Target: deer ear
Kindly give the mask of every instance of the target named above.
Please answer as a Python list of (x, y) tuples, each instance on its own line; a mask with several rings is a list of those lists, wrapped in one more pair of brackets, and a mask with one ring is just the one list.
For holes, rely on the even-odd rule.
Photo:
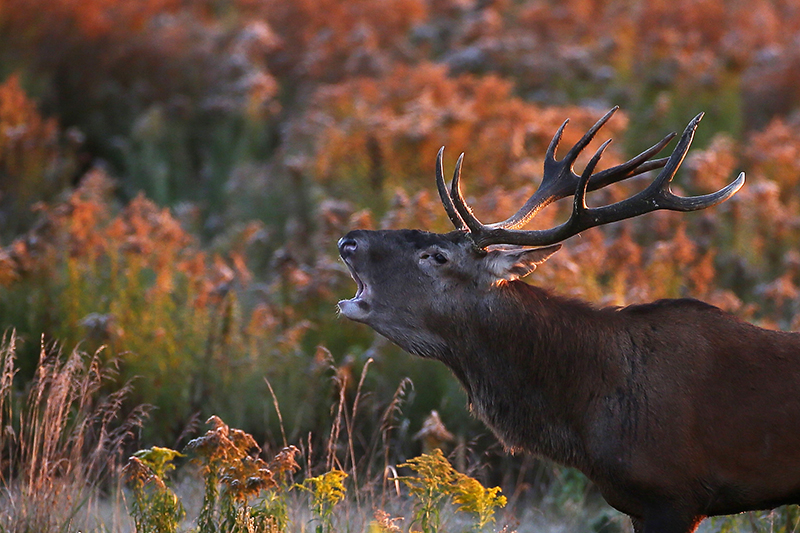
[(561, 248), (561, 244), (532, 249), (505, 249), (491, 250), (487, 255), (485, 259), (487, 268), (496, 278), (509, 281), (515, 280), (526, 276), (535, 270), (538, 264), (541, 264)]

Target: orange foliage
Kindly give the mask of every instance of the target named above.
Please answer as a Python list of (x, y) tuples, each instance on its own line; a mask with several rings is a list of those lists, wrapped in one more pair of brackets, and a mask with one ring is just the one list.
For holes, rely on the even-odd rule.
[(185, 277), (192, 288), (192, 306), (205, 307), (211, 301), (218, 300), (220, 287), (237, 279), (248, 278), (249, 274), (241, 260), (233, 260), (237, 268), (232, 270), (221, 258), (210, 262), (199, 248), (195, 238), (185, 231), (166, 208), (160, 208), (140, 194), (117, 215), (112, 217), (109, 211), (108, 196), (114, 186), (102, 171), (94, 170), (85, 176), (80, 187), (73, 192), (65, 203), (51, 208), (43, 207), (44, 218), (32, 233), (14, 242), (5, 252), (6, 261), (15, 265), (14, 271), (7, 275), (18, 279), (41, 272), (50, 272), (64, 250), (79, 268), (95, 271), (108, 261), (123, 263), (125, 259), (136, 266), (125, 274), (135, 276), (144, 268), (154, 273), (153, 290), (165, 295), (174, 291), (177, 277)]
[(58, 126), (55, 119), (45, 119), (41, 117), (34, 102), (29, 99), (21, 87), (18, 74), (14, 74), (8, 77), (4, 83), (0, 84), (0, 172), (25, 180), (33, 175), (42, 173), (42, 165), (47, 165), (56, 155), (58, 148), (57, 142)]
[(752, 165), (752, 171), (761, 177), (775, 181), (781, 185), (782, 197), (785, 201), (792, 197), (796, 198), (800, 192), (800, 137), (800, 120), (795, 119), (793, 123), (776, 118), (762, 131), (754, 132), (746, 148), (746, 157)]
[(92, 40), (102, 38), (118, 32), (138, 33), (144, 30), (147, 23), (156, 15), (173, 10), (181, 4), (179, 0), (138, 0), (130, 2), (115, 0), (4, 0), (0, 13), (6, 22), (15, 26), (19, 25), (45, 32), (50, 29), (70, 27), (86, 38)]
[(65, 164), (63, 151), (59, 143), (59, 130), (57, 120), (43, 118), (39, 112), (36, 105), (26, 94), (20, 85), (20, 80), (18, 74), (12, 74), (0, 86), (0, 206), (10, 203), (15, 210), (22, 211), (32, 199), (45, 197), (63, 185), (63, 177), (59, 171), (59, 166)]
[[(124, 356), (125, 369), (147, 376), (151, 394), (169, 404), (177, 397), (195, 406), (228, 378), (231, 359), (242, 368), (266, 357), (304, 354), (319, 341), (338, 355), (364, 352), (371, 339), (364, 329), (335, 320), (333, 302), (353, 289), (348, 273), (336, 259), (336, 240), (352, 227), (450, 229), (433, 187), (433, 168), (438, 147), (446, 145), (445, 165), (451, 172), (458, 152), (465, 151), (464, 188), (479, 217), (487, 222), (502, 220), (524, 203), (540, 178), (545, 149), (564, 118), (570, 117), (559, 156), (613, 103), (637, 111), (629, 117), (620, 110), (576, 164), (578, 171), (596, 146), (609, 137), (617, 140), (601, 161), (601, 169), (622, 161), (625, 150), (684, 122), (703, 105), (710, 108), (701, 134), (728, 129), (703, 149), (693, 148), (673, 188), (696, 194), (718, 189), (744, 168), (749, 182), (730, 202), (694, 216), (660, 213), (578, 235), (531, 281), (602, 304), (623, 305), (662, 297), (693, 296), (783, 328), (800, 322), (795, 303), (799, 291), (800, 123), (789, 114), (798, 107), (800, 4), (791, 0), (535, 0), (476, 2), (469, 0), (139, 0), (6, 0), (0, 4), (0, 31), (22, 71), (0, 84), (0, 201), (32, 203), (52, 176), (72, 176), (56, 119), (44, 119), (19, 83), (27, 80), (63, 123), (81, 125), (99, 157), (115, 161), (131, 202), (120, 209), (111, 201), (113, 184), (98, 170), (91, 171), (63, 202), (39, 206), (40, 224), (0, 251), (0, 303), (23, 295), (43, 318), (33, 325), (70, 342), (94, 337)], [(205, 246), (166, 209), (137, 194), (141, 187), (196, 214), (195, 226), (213, 243)], [(590, 205), (614, 202), (636, 191), (642, 182), (633, 180), (590, 194)], [(537, 217), (537, 228), (563, 221), (569, 201), (551, 206)], [(258, 261), (248, 255), (252, 241), (261, 243)], [(0, 216), (13, 220), (7, 209), (0, 202)], [(236, 304), (243, 294), (247, 310)]]
[(737, 0), (680, 0), (674, 1), (582, 0), (556, 1), (529, 0), (521, 2), (487, 2), (429, 23), (440, 31), (423, 33), (439, 48), (448, 51), (442, 60), (456, 72), (496, 72), (516, 80), (518, 86), (528, 91), (542, 91), (539, 97), (564, 97), (618, 98), (620, 92), (637, 97), (652, 98), (642, 89), (676, 90), (685, 97), (698, 87), (705, 89), (728, 82), (726, 76), (757, 68), (764, 58), (792, 53), (794, 36), (800, 31), (800, 10), (796, 2), (763, 0), (744, 2)]
[[(496, 76), (465, 75), (450, 77), (444, 67), (431, 64), (423, 64), (415, 67), (398, 66), (384, 78), (359, 78), (321, 89), (301, 125), (300, 133), (314, 140), (311, 171), (322, 180), (350, 183), (361, 173), (373, 188), (382, 189), (384, 178), (393, 178), (392, 184), (405, 183), (430, 184), (435, 154), (442, 145), (449, 147), (448, 158), (453, 158), (459, 149), (467, 150), (465, 171), (471, 192), (483, 190), (498, 183), (510, 188), (529, 183), (540, 171), (545, 150), (555, 132), (567, 115), (573, 119), (562, 140), (563, 146), (572, 146), (602, 113), (579, 107), (542, 107), (527, 103), (513, 95), (511, 83)], [(624, 114), (620, 113), (604, 130), (604, 136), (613, 136), (626, 125)], [(612, 151), (604, 160), (604, 165), (616, 161)]]
[(271, 25), (279, 31), (283, 42), (280, 52), (276, 56), (279, 71), (317, 80), (340, 79), (345, 74), (358, 74), (379, 72), (388, 67), (386, 54), (397, 48), (412, 26), (424, 19), (427, 14), (426, 2), (418, 0), (294, 0), (289, 2), (282, 0), (264, 0), (264, 12)]

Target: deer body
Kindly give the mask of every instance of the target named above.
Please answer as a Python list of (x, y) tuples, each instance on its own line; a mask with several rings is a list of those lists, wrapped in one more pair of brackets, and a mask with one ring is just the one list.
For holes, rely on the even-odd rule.
[[(359, 315), (342, 302), (342, 314), (367, 323), (412, 354), (440, 360), (450, 368), (466, 389), (472, 409), (508, 447), (540, 455), (580, 470), (595, 482), (609, 503), (634, 518), (645, 519), (660, 505), (683, 517), (684, 529), (656, 529), (652, 532), (682, 532), (702, 517), (770, 507), (800, 500), (800, 433), (792, 422), (800, 420), (800, 335), (760, 329), (697, 300), (666, 300), (621, 308), (596, 309), (583, 302), (567, 299), (520, 281), (464, 285), (470, 267), (481, 263), (468, 242), (458, 243), (460, 234), (440, 235), (403, 231), (352, 231), (341, 242), (356, 242), (356, 249), (343, 251), (345, 260), (367, 286), (382, 288), (380, 301), (369, 301), (369, 312)], [(423, 256), (446, 252), (451, 270), (441, 277), (426, 271)]]
[[(439, 360), (450, 368), (467, 391), (473, 412), (493, 430), (507, 447), (541, 455), (582, 471), (597, 485), (609, 503), (631, 517), (636, 533), (690, 533), (704, 517), (800, 502), (800, 334), (760, 329), (712, 306), (691, 299), (665, 300), (620, 308), (597, 309), (584, 302), (564, 298), (520, 281), (561, 247), (559, 241), (586, 228), (661, 208), (680, 210), (703, 209), (728, 198), (743, 184), (743, 176), (722, 191), (702, 197), (680, 198), (668, 192), (668, 184), (689, 146), (694, 129), (690, 124), (670, 159), (644, 163), (642, 156), (599, 174), (591, 174), (602, 148), (579, 177), (572, 172), (572, 161), (610, 113), (559, 163), (553, 157), (561, 129), (549, 148), (542, 185), (522, 210), (503, 223), (485, 226), (475, 219), (458, 192), (460, 161), (449, 193), (441, 176), (441, 151), (437, 167), (437, 181), (444, 205), (457, 230), (444, 235), (415, 230), (353, 231), (339, 241), (340, 253), (359, 287), (355, 297), (338, 303), (343, 316), (365, 323), (412, 354)], [(642, 168), (665, 167), (652, 186), (630, 200), (591, 210), (584, 205), (584, 192), (633, 175)], [(575, 206), (570, 220), (553, 230), (525, 231), (515, 229), (548, 202), (567, 195), (574, 184)], [(489, 248), (499, 242), (540, 247)]]

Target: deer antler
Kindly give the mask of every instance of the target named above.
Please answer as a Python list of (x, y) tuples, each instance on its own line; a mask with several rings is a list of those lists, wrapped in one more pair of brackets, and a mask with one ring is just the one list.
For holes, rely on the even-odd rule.
[[(669, 185), (689, 149), (702, 113), (689, 122), (672, 154), (667, 158), (649, 160), (661, 151), (676, 134), (671, 133), (658, 143), (626, 162), (593, 175), (594, 169), (611, 140), (606, 141), (595, 153), (580, 176), (573, 171), (575, 160), (600, 129), (619, 108), (615, 107), (605, 115), (573, 146), (562, 160), (555, 160), (555, 153), (567, 121), (558, 129), (547, 150), (542, 181), (539, 187), (518, 212), (504, 221), (486, 226), (476, 218), (462, 196), (459, 183), (464, 153), (458, 159), (450, 189), (445, 185), (442, 166), (443, 146), (438, 153), (436, 168), (437, 187), (446, 212), (457, 229), (468, 231), (476, 247), (484, 248), (492, 244), (510, 244), (528, 246), (544, 246), (562, 241), (586, 229), (638, 216), (656, 210), (693, 211), (711, 207), (727, 200), (741, 188), (745, 180), (743, 172), (730, 184), (715, 193), (691, 197), (680, 197), (670, 191)], [(657, 168), (662, 168), (655, 180), (643, 191), (617, 203), (590, 209), (585, 202), (586, 191), (598, 189)], [(527, 223), (542, 209), (553, 202), (574, 194), (573, 209), (568, 221), (551, 229), (526, 231), (517, 229)]]

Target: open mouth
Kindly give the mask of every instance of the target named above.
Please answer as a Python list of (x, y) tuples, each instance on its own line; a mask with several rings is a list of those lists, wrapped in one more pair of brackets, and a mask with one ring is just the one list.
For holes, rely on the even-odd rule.
[(354, 268), (346, 261), (345, 262), (350, 272), (351, 276), (357, 285), (357, 290), (353, 299), (360, 299), (364, 292), (366, 287), (365, 283), (361, 279), (358, 275)]
[(361, 278), (346, 258), (344, 262), (357, 285), (357, 289), (353, 298), (339, 301), (338, 306), (341, 313), (346, 317), (355, 320), (363, 320), (366, 316), (371, 306), (364, 300), (368, 293), (368, 286)]

